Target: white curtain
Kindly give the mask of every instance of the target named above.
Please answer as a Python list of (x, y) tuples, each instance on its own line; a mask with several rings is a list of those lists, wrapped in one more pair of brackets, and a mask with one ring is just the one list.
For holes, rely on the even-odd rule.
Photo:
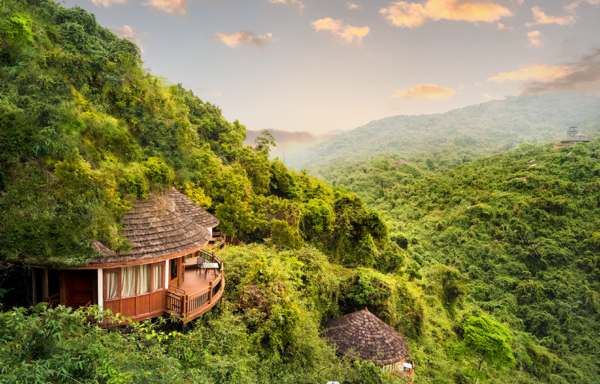
[(135, 265), (130, 267), (125, 267), (121, 268), (122, 292), (122, 298), (128, 297), (135, 296), (135, 275), (136, 269)]
[(154, 290), (162, 289), (163, 287), (163, 265), (157, 265), (153, 267), (153, 285), (152, 285)]
[(149, 263), (148, 265), (144, 265), (138, 266), (137, 292), (137, 294), (144, 294), (150, 291), (150, 267)]
[(118, 278), (118, 274), (117, 272), (113, 272), (111, 273), (107, 273), (106, 276), (106, 298), (108, 299), (117, 298), (118, 296), (118, 284), (119, 286)]

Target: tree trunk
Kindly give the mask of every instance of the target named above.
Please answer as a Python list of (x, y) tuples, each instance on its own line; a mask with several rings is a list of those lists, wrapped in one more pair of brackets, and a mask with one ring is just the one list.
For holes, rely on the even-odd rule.
[[(484, 359), (483, 357), (479, 362), (478, 366), (478, 370), (481, 371), (482, 371), (482, 367)], [(477, 378), (475, 384), (478, 384), (479, 378)]]

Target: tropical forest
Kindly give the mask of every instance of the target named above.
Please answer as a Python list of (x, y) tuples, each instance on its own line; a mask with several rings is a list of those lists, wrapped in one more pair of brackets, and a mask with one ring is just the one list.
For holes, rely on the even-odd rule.
[[(544, 123), (508, 127), (520, 136), (498, 134), (507, 120), (494, 119), (488, 131), (447, 128), (417, 134), (435, 118), (419, 117), (412, 139), (396, 146), (387, 139), (365, 142), (360, 156), (351, 156), (366, 127), (319, 145), (297, 171), (270, 153), (277, 143), (267, 129), (250, 145), (244, 145), (247, 130), (241, 121), (227, 121), (218, 106), (150, 71), (143, 63), (139, 46), (98, 24), (94, 15), (79, 7), (67, 7), (49, 0), (0, 0), (0, 383), (406, 383), (408, 378), (391, 374), (355, 353), (340, 354), (324, 333), (325, 322), (366, 308), (405, 339), (414, 365), (414, 384), (536, 384), (599, 383), (600, 377), (600, 156), (598, 98), (569, 93), (544, 97), (568, 108), (579, 104), (580, 129), (593, 140), (556, 148), (556, 138), (566, 136), (570, 117), (560, 112), (562, 129), (543, 131)], [(29, 282), (32, 268), (78, 269), (101, 257), (98, 242), (117, 257), (131, 251), (135, 245), (125, 234), (124, 218), (136, 205), (167, 194), (174, 188), (219, 220), (217, 229), (230, 241), (220, 254), (226, 283), (221, 300), (210, 310), (188, 323), (167, 314), (137, 322), (96, 304), (80, 308), (31, 301)], [(516, 109), (547, 101), (541, 96), (519, 96), (505, 101)], [(117, 319), (119, 326), (105, 327), (98, 325), (105, 318)], [(469, 111), (457, 111), (453, 119), (466, 122)], [(382, 132), (391, 129), (382, 122), (374, 122)], [(384, 149), (374, 146), (376, 141), (388, 143)]]

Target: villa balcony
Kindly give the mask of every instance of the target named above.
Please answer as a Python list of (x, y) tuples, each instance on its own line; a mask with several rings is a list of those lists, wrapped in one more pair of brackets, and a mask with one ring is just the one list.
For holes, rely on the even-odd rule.
[[(204, 257), (211, 269), (198, 267), (197, 261), (197, 257), (193, 257), (186, 260), (184, 267), (183, 280), (179, 287), (171, 286), (165, 293), (165, 312), (183, 320), (184, 322), (188, 322), (203, 314), (216, 305), (222, 296), (224, 290), (225, 282), (223, 276), (223, 261), (215, 255), (202, 250), (199, 257)], [(216, 268), (209, 264), (217, 264)]]

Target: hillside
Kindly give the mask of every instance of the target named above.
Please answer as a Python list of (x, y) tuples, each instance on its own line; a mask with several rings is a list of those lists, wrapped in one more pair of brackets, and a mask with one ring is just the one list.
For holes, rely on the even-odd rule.
[(483, 156), (508, 150), (522, 142), (542, 143), (564, 138), (568, 126), (579, 126), (581, 131), (589, 134), (600, 133), (600, 97), (576, 92), (563, 92), (538, 95), (522, 95), (497, 101), (492, 101), (440, 114), (413, 116), (395, 116), (374, 121), (326, 141), (298, 151), (286, 153), (286, 164), (295, 169), (306, 169), (311, 171), (338, 161), (397, 153), (407, 156), (429, 157), (441, 167), (445, 168)]
[[(329, 381), (375, 384), (405, 382), (352, 355), (341, 357), (322, 335), (321, 324), (332, 318), (366, 308), (406, 337), (416, 368), (415, 384), (518, 383), (597, 383), (600, 372), (598, 361), (600, 292), (597, 262), (600, 189), (598, 181), (600, 144), (595, 142), (557, 151), (548, 146), (523, 144), (519, 149), (467, 163), (441, 173), (438, 161), (425, 170), (413, 163), (398, 165), (399, 157), (383, 157), (376, 162), (342, 163), (330, 169), (333, 186), (268, 158), (273, 144), (269, 135), (258, 136), (254, 147), (242, 145), (247, 131), (239, 121), (227, 122), (218, 107), (144, 69), (138, 47), (96, 23), (94, 16), (77, 7), (68, 9), (49, 0), (4, 0), (0, 9), (0, 319), (0, 382), (14, 383), (321, 383)], [(132, 246), (122, 234), (124, 213), (131, 209), (133, 201), (161, 195), (174, 187), (220, 219), (220, 230), (244, 243), (219, 253), (224, 260), (225, 291), (221, 303), (184, 328), (179, 320), (166, 317), (134, 324), (95, 305), (84, 309), (27, 305), (27, 265), (80, 266), (96, 256), (92, 243), (98, 240), (119, 254)], [(126, 325), (107, 330), (89, 322), (115, 317)]]
[(535, 341), (540, 345), (527, 353), (531, 357), (520, 363), (524, 370), (532, 370), (544, 382), (592, 383), (600, 377), (599, 353), (600, 317), (600, 272), (598, 265), (600, 214), (600, 142), (594, 142), (556, 150), (550, 145), (521, 144), (518, 149), (458, 166), (440, 173), (423, 170), (410, 163), (398, 164), (399, 156), (382, 157), (374, 161), (345, 162), (329, 168), (324, 175), (329, 182), (362, 196), (370, 206), (381, 211), (390, 223), (391, 238), (407, 250), (409, 270), (422, 271), (440, 264), (456, 267), (463, 275), (469, 289), (467, 301), (507, 323), (518, 337), (524, 337), (521, 347), (527, 349), (528, 342)]
[[(123, 213), (132, 208), (131, 201), (162, 193), (174, 186), (218, 217), (221, 223), (218, 229), (245, 242), (268, 238), (273, 232), (298, 237), (298, 227), (302, 226), (306, 240), (318, 242), (323, 249), (349, 257), (367, 229), (361, 229), (354, 239), (327, 226), (311, 224), (321, 221), (336, 222), (334, 206), (343, 208), (343, 201), (356, 198), (338, 193), (318, 180), (288, 170), (282, 162), (268, 160), (271, 143), (267, 137), (254, 147), (243, 145), (247, 129), (237, 121), (227, 122), (218, 107), (200, 99), (180, 85), (171, 84), (143, 68), (138, 47), (97, 24), (93, 16), (79, 8), (65, 9), (50, 1), (31, 0), (30, 4), (16, 1), (4, 3), (1, 13), (0, 98), (0, 232), (0, 260), (64, 266), (82, 264), (94, 257), (93, 242), (100, 241), (115, 252), (126, 252), (131, 245), (121, 234)], [(377, 225), (378, 216), (369, 214), (359, 201), (349, 208), (356, 216), (355, 226)], [(374, 237), (378, 245), (385, 246), (386, 238), (384, 229)], [(306, 208), (319, 207), (320, 211)]]

